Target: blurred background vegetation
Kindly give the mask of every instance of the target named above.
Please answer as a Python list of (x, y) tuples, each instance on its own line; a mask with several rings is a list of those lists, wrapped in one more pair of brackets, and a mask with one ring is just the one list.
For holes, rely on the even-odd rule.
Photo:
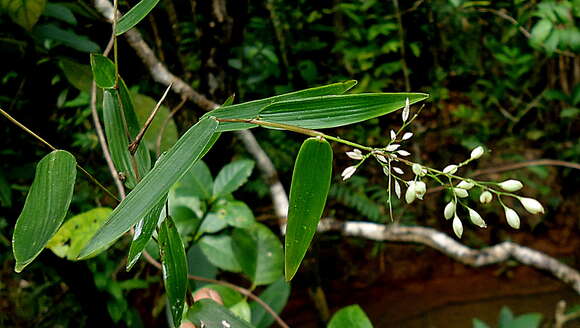
[[(470, 167), (472, 171), (541, 158), (580, 163), (580, 0), (509, 0), (491, 1), (429, 0), (408, 1), (348, 0), (182, 1), (164, 0), (137, 28), (168, 68), (218, 104), (235, 94), (237, 103), (297, 89), (352, 79), (360, 81), (352, 92), (427, 92), (432, 96), (413, 126), (413, 159), (437, 168), (466, 159), (472, 147), (482, 144), (493, 152)], [(306, 269), (294, 282), (289, 304), (282, 315), (294, 327), (316, 326), (320, 318), (307, 291), (323, 290), (331, 310), (353, 303), (361, 304), (378, 327), (449, 327), (450, 316), (464, 327), (475, 317), (494, 323), (502, 305), (507, 304), (516, 312), (542, 312), (548, 321), (558, 299), (578, 302), (578, 296), (560, 282), (533, 270), (510, 263), (474, 270), (463, 266), (428, 248), (410, 245), (382, 244), (325, 234), (318, 237)], [(46, 251), (21, 275), (14, 274), (10, 241), (13, 227), (33, 178), (35, 163), (47, 152), (44, 147), (4, 119), (0, 128), (0, 327), (130, 326), (165, 326), (159, 273), (144, 264), (129, 274), (121, 270), (124, 252), (120, 246), (87, 262), (68, 262)], [(0, 106), (55, 145), (69, 150), (102, 181), (113, 187), (91, 120), (89, 52), (102, 52), (110, 39), (110, 26), (89, 1), (0, 0)], [(520, 232), (509, 229), (498, 207), (480, 208), (490, 228), (483, 230), (467, 229), (462, 242), (475, 248), (510, 240), (541, 250), (576, 268), (579, 264), (580, 174), (572, 169), (553, 166), (529, 166), (509, 173), (493, 172), (481, 177), (495, 181), (509, 176), (525, 182), (524, 194), (541, 200), (548, 210), (544, 217), (525, 216)], [(349, 165), (344, 146), (335, 145), (335, 177), (325, 215), (346, 220), (366, 220), (388, 224), (385, 181), (379, 166), (368, 165), (348, 182), (340, 181), (340, 170)], [(119, 40), (120, 72), (134, 94), (138, 115), (145, 118), (163, 91), (124, 39)], [(303, 137), (274, 130), (254, 129), (260, 143), (272, 159), (285, 186), (289, 186), (294, 159)], [(445, 194), (433, 193), (423, 202), (407, 206), (395, 203), (394, 216), (401, 224), (430, 226), (452, 234), (442, 215)], [(400, 127), (400, 117), (393, 115), (332, 131), (343, 138), (370, 145), (384, 145), (390, 129)], [(277, 230), (266, 183), (256, 171), (235, 196), (250, 205), (257, 219)], [(232, 134), (225, 134), (205, 160), (214, 175), (233, 159), (252, 158)], [(79, 179), (70, 213), (71, 217), (99, 206), (114, 206), (115, 202), (85, 180)], [(163, 141), (170, 144), (204, 112), (188, 102), (168, 124)], [(167, 115), (182, 99), (170, 94), (161, 115)], [(124, 12), (138, 1), (119, 1)]]

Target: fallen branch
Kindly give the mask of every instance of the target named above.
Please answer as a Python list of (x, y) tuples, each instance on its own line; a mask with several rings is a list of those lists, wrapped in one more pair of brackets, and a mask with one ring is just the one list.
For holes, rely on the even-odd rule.
[(572, 287), (580, 295), (580, 273), (575, 269), (539, 251), (508, 241), (478, 250), (467, 247), (445, 234), (434, 229), (425, 227), (411, 227), (394, 224), (386, 225), (368, 222), (356, 222), (350, 221), (344, 222), (328, 218), (322, 220), (318, 227), (318, 232), (339, 231), (343, 236), (364, 238), (376, 241), (415, 243), (425, 245), (437, 250), (459, 262), (469, 266), (478, 267), (501, 263), (511, 259), (515, 260), (525, 265), (549, 272), (559, 279)]

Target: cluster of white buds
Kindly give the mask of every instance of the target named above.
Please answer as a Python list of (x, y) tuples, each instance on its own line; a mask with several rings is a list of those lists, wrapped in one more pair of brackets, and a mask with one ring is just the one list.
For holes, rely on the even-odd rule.
[[(444, 208), (444, 217), (448, 220), (452, 219), (452, 228), (457, 237), (461, 238), (464, 227), (457, 207), (464, 207), (471, 223), (481, 228), (486, 228), (487, 224), (480, 214), (465, 203), (473, 189), (481, 189), (479, 200), (481, 204), (488, 204), (492, 202), (494, 194), (504, 210), (507, 223), (517, 230), (520, 226), (519, 213), (503, 204), (502, 197), (515, 197), (530, 214), (540, 214), (545, 212), (543, 206), (535, 199), (516, 195), (512, 193), (523, 189), (523, 185), (519, 180), (510, 179), (499, 183), (485, 182), (469, 179), (456, 175), (459, 170), (467, 164), (482, 157), (486, 151), (483, 146), (477, 146), (472, 150), (468, 159), (460, 163), (447, 165), (441, 170), (432, 169), (405, 159), (411, 153), (401, 148), (401, 143), (412, 138), (413, 132), (402, 132), (417, 116), (410, 117), (410, 102), (407, 98), (402, 113), (403, 126), (396, 132), (390, 129), (388, 144), (382, 148), (376, 148), (360, 147), (370, 152), (364, 154), (358, 149), (346, 152), (347, 157), (360, 162), (355, 165), (347, 167), (342, 173), (343, 180), (350, 179), (358, 168), (368, 157), (373, 156), (383, 168), (383, 172), (388, 178), (388, 198), (389, 208), (392, 218), (391, 197), (391, 186), (399, 200), (402, 195), (402, 185), (407, 187), (403, 198), (407, 204), (411, 204), (417, 199), (422, 200), (427, 190), (427, 184), (422, 181), (426, 177), (431, 178), (451, 191), (452, 199)], [(405, 173), (398, 164), (410, 166), (415, 178), (408, 181), (401, 177)]]

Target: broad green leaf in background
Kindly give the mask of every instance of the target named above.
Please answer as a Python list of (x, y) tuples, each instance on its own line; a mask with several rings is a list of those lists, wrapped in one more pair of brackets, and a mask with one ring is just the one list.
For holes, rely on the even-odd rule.
[(277, 280), (283, 276), (284, 251), (281, 243), (278, 237), (266, 226), (260, 223), (256, 223), (248, 230), (256, 242), (257, 248), (257, 253), (256, 274), (253, 282), (257, 285), (262, 285), (269, 284)]
[[(198, 244), (194, 244), (194, 245), (190, 247), (187, 253), (188, 264), (189, 274), (196, 276), (204, 277), (211, 279), (215, 279), (218, 272), (218, 270), (207, 258), (203, 253), (200, 248)], [(207, 285), (207, 283), (195, 281), (195, 286), (199, 287)]]
[(59, 66), (63, 72), (66, 78), (70, 84), (79, 90), (90, 94), (93, 76), (90, 66), (81, 64), (68, 58), (62, 58), (59, 62)]
[(213, 190), (213, 179), (210, 171), (207, 165), (201, 159), (178, 181), (176, 193), (179, 195), (197, 197), (203, 200), (207, 200), (211, 198)]
[(332, 175), (332, 148), (326, 140), (317, 138), (309, 138), (301, 145), (295, 164), (291, 185), (289, 200), (288, 220), (285, 241), (285, 272), (286, 280), (290, 281), (297, 271), (308, 249), (325, 206)]
[[(169, 149), (178, 139), (178, 133), (176, 125), (173, 118), (169, 118), (170, 110), (165, 106), (161, 106), (155, 116), (144, 136), (144, 141), (149, 149), (155, 152), (157, 151), (157, 140), (163, 126), (165, 125), (160, 141), (159, 151), (163, 152)], [(134, 105), (136, 115), (141, 126), (145, 123), (147, 119), (156, 105), (156, 101), (152, 98), (138, 93), (133, 93)], [(163, 123), (167, 120), (166, 124)]]
[(0, 0), (0, 9), (7, 12), (12, 21), (30, 31), (40, 17), (44, 10), (46, 4), (46, 0)]
[(518, 316), (510, 322), (510, 324), (505, 328), (539, 328), (542, 320), (542, 314), (538, 313), (529, 313)]
[(214, 233), (224, 228), (229, 225), (234, 227), (245, 228), (251, 227), (255, 222), (254, 216), (250, 208), (244, 203), (240, 201), (232, 200), (220, 199), (215, 202), (210, 211), (206, 216), (199, 230), (198, 234), (205, 233)]
[[(341, 94), (347, 91), (356, 85), (356, 81), (351, 80), (344, 82), (338, 83), (297, 91), (276, 96), (259, 100), (252, 101), (239, 104), (226, 106), (218, 108), (204, 115), (203, 117), (213, 116), (217, 118), (236, 119), (255, 119), (261, 109), (268, 105), (280, 101), (307, 98), (335, 94)], [(242, 130), (256, 126), (252, 124), (224, 122), (218, 128), (219, 132)]]
[(233, 192), (246, 182), (252, 171), (254, 166), (254, 162), (250, 160), (239, 160), (228, 164), (221, 169), (216, 178), (213, 187), (213, 196), (216, 198)]
[(253, 328), (249, 323), (239, 318), (226, 308), (210, 299), (202, 299), (194, 304), (189, 310), (187, 314), (188, 319), (196, 325), (196, 326), (201, 327), (201, 322), (203, 322), (206, 327), (218, 327)]
[(48, 2), (46, 5), (45, 9), (43, 13), (44, 16), (51, 17), (55, 18), (72, 25), (76, 25), (77, 21), (72, 11), (66, 6), (62, 4), (56, 3), (52, 3)]
[(134, 6), (125, 14), (121, 17), (117, 23), (116, 28), (115, 34), (118, 36), (124, 33), (139, 23), (142, 19), (146, 17), (149, 12), (158, 4), (159, 0), (142, 0)]
[(230, 308), (241, 301), (245, 298), (242, 294), (235, 290), (226, 286), (215, 284), (209, 284), (204, 286), (204, 288), (208, 288), (213, 290), (217, 292), (220, 296), (222, 300), (223, 304), (226, 308)]
[(81, 252), (81, 256), (86, 256), (115, 240), (127, 231), (150, 211), (169, 190), (173, 184), (181, 178), (199, 158), (212, 137), (218, 125), (217, 121), (210, 119), (203, 119), (189, 129), (141, 181), (135, 188), (115, 209), (109, 219), (97, 233), (85, 249)]
[(235, 229), (232, 233), (232, 250), (244, 274), (252, 281), (254, 281), (256, 272), (258, 251), (256, 241), (249, 232), (243, 229)]
[(246, 300), (242, 300), (229, 308), (230, 311), (239, 318), (240, 318), (249, 323), (251, 320), (251, 310), (249, 305), (247, 301)]
[(12, 193), (10, 184), (7, 181), (4, 176), (4, 172), (0, 171), (0, 207), (5, 207), (10, 208), (12, 205)]
[(100, 207), (88, 211), (75, 216), (70, 219), (63, 224), (58, 231), (47, 244), (46, 247), (52, 250), (57, 256), (71, 260), (76, 260), (80, 252), (101, 226), (112, 212), (112, 208)]
[(128, 272), (138, 260), (143, 250), (151, 239), (159, 221), (160, 214), (164, 207), (167, 198), (163, 196), (156, 206), (155, 206), (136, 224), (132, 242), (130, 247), (126, 269)]
[(242, 269), (232, 249), (232, 237), (226, 234), (220, 234), (218, 235), (207, 235), (201, 238), (198, 243), (202, 251), (212, 264), (221, 269), (233, 272), (240, 272)]
[(328, 328), (373, 328), (372, 324), (368, 318), (363, 310), (357, 305), (352, 305), (343, 308), (333, 315), (327, 327)]
[(100, 52), (100, 48), (98, 44), (92, 41), (86, 36), (77, 34), (72, 30), (62, 28), (54, 24), (44, 24), (36, 27), (33, 31), (34, 36), (38, 38), (52, 40), (70, 48), (83, 52), (89, 53)]
[(474, 318), (472, 322), (472, 324), (473, 328), (490, 328), (486, 323), (478, 319)]
[(182, 241), (178, 231), (171, 217), (166, 217), (162, 223), (159, 232), (159, 247), (162, 264), (164, 284), (175, 327), (179, 327), (181, 322), (188, 280), (187, 275), (188, 271), (186, 255)]
[[(290, 285), (281, 277), (270, 285), (259, 295), (260, 299), (269, 305), (276, 313), (280, 313), (286, 304), (290, 294)], [(265, 309), (262, 306), (255, 302), (251, 302), (250, 305), (252, 318), (251, 323), (257, 328), (267, 328), (275, 321), (271, 314), (267, 313)]]
[(429, 97), (426, 93), (374, 93), (368, 94), (330, 95), (296, 100), (280, 101), (266, 107), (258, 113), (260, 120), (269, 122), (280, 123), (311, 129), (331, 128), (356, 123), (387, 114), (404, 107), (407, 97), (412, 105)]
[(29, 191), (22, 211), (15, 225), (12, 243), (13, 250), (16, 261), (15, 272), (21, 272), (23, 268), (34, 260), (57, 231), (66, 216), (72, 197), (76, 175), (76, 161), (73, 155), (63, 150), (55, 150), (41, 159), (36, 168), (35, 178)]
[(90, 54), (90, 61), (94, 79), (97, 86), (104, 89), (109, 89), (115, 87), (115, 68), (111, 61), (106, 57), (102, 55), (98, 54)]

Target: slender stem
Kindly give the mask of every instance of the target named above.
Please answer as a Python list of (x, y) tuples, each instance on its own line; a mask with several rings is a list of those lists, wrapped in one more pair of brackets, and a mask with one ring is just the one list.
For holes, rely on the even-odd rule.
[(114, 56), (115, 78), (115, 88), (118, 88), (119, 77), (118, 60), (118, 53), (117, 44), (116, 29), (118, 17), (118, 0), (113, 0), (113, 19), (112, 26), (113, 34), (112, 32), (113, 38), (113, 50)]
[(165, 92), (149, 116), (147, 120), (135, 138), (133, 142), (132, 141), (128, 147), (131, 155), (134, 155), (144, 135), (151, 124), (159, 109), (161, 105), (165, 99), (172, 86), (173, 82), (171, 82), (167, 88)]
[[(0, 107), (0, 114), (1, 114), (14, 124), (22, 129), (29, 134), (48, 147), (52, 150), (57, 150), (57, 148), (52, 145), (25, 126), (10, 115), (2, 109)], [(105, 187), (93, 176), (81, 166), (77, 162), (76, 167), (82, 172), (94, 183), (104, 191), (115, 200), (119, 201), (119, 199), (110, 191)]]

